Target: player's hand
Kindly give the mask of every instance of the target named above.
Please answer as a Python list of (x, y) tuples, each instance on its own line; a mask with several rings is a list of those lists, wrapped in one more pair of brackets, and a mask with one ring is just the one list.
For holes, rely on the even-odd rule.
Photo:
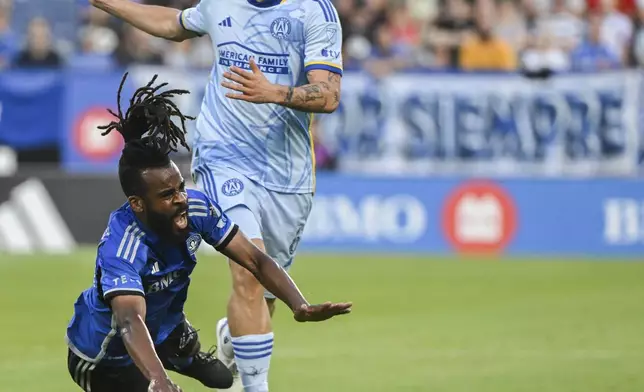
[(326, 302), (319, 305), (303, 305), (293, 313), (296, 321), (301, 322), (317, 322), (326, 320), (336, 316), (347, 314), (351, 312), (352, 308), (352, 303), (336, 303)]
[(181, 388), (172, 382), (168, 377), (164, 379), (153, 379), (151, 380), (148, 388), (148, 392), (182, 392)]
[(222, 75), (227, 79), (220, 84), (224, 87), (236, 91), (236, 93), (226, 93), (227, 98), (245, 101), (258, 104), (267, 103), (273, 103), (277, 102), (279, 94), (279, 87), (268, 80), (256, 64), (252, 57), (250, 63), (251, 72), (247, 71), (235, 66), (231, 66), (229, 72), (226, 72)]

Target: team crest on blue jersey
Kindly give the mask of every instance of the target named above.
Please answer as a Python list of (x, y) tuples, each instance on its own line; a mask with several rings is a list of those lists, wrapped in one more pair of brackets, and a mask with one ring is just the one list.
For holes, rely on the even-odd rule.
[(287, 18), (281, 17), (274, 20), (271, 25), (270, 30), (272, 35), (276, 38), (281, 39), (285, 39), (290, 36), (292, 29), (291, 21)]
[(194, 234), (190, 236), (186, 242), (188, 251), (191, 253), (189, 254), (195, 254), (201, 244), (202, 238), (200, 234)]
[(244, 189), (244, 185), (242, 181), (236, 178), (233, 178), (226, 181), (222, 186), (221, 190), (223, 194), (230, 197), (235, 196), (241, 193)]

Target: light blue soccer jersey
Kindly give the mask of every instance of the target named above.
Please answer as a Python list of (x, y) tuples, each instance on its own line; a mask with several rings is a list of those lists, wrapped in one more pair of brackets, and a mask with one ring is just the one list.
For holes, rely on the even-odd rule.
[(320, 68), (342, 75), (342, 32), (337, 13), (330, 0), (217, 0), (202, 0), (197, 6), (183, 11), (179, 16), (181, 26), (193, 32), (210, 35), (216, 55), (216, 60), (210, 75), (194, 136), (194, 164), (213, 163), (230, 167), (270, 190), (287, 193), (312, 193), (315, 185), (315, 162), (310, 126), (313, 115), (273, 104), (259, 105), (227, 98), (225, 94), (232, 91), (221, 86), (223, 75), (232, 65), (250, 70), (249, 61), (252, 56), (270, 82), (293, 87), (308, 84), (306, 73)]

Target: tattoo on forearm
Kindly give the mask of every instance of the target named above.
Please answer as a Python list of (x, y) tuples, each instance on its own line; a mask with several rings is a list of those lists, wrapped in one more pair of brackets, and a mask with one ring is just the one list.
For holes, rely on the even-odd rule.
[(286, 97), (286, 101), (287, 103), (291, 103), (293, 98), (294, 90), (294, 88), (293, 87), (289, 87), (288, 90)]
[(325, 98), (321, 88), (317, 85), (309, 85), (303, 87), (304, 93), (304, 99), (303, 97), (304, 102), (309, 102)]
[(341, 79), (340, 75), (331, 72), (327, 78), (329, 81), (313, 81), (315, 75), (310, 72), (307, 75), (313, 83), (295, 88), (289, 87), (285, 96), (285, 105), (292, 108), (304, 111), (327, 111), (330, 102), (332, 108), (336, 107), (340, 100), (340, 96), (339, 87)]

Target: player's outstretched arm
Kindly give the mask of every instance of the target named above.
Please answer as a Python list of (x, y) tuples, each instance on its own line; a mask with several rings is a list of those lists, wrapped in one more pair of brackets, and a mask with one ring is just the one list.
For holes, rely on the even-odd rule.
[(327, 302), (320, 305), (310, 305), (303, 296), (293, 281), (283, 269), (271, 258), (254, 245), (242, 232), (238, 231), (226, 247), (220, 250), (226, 256), (251, 272), (265, 288), (286, 304), (293, 311), (295, 319), (300, 322), (315, 321), (322, 321), (340, 315), (350, 313), (352, 305), (351, 303), (333, 303)]
[(166, 7), (140, 4), (129, 0), (89, 0), (92, 5), (120, 19), (145, 32), (152, 35), (170, 40), (179, 42), (199, 36), (196, 32), (190, 31), (184, 28), (179, 22), (179, 17), (180, 11), (176, 9)]
[(179, 392), (182, 390), (170, 380), (162, 364), (156, 353), (153, 343), (148, 330), (145, 324), (146, 308), (145, 300), (142, 296), (132, 295), (122, 295), (113, 298), (110, 303), (114, 315), (123, 341), (128, 352), (136, 365), (150, 382), (150, 391)]
[(221, 85), (238, 93), (228, 93), (226, 97), (254, 103), (274, 103), (297, 110), (310, 113), (333, 113), (339, 105), (341, 92), (341, 75), (330, 71), (318, 69), (309, 71), (307, 75), (309, 84), (297, 87), (292, 87), (274, 84), (268, 81), (253, 59), (250, 60), (251, 73), (235, 66), (223, 75), (226, 79)]

